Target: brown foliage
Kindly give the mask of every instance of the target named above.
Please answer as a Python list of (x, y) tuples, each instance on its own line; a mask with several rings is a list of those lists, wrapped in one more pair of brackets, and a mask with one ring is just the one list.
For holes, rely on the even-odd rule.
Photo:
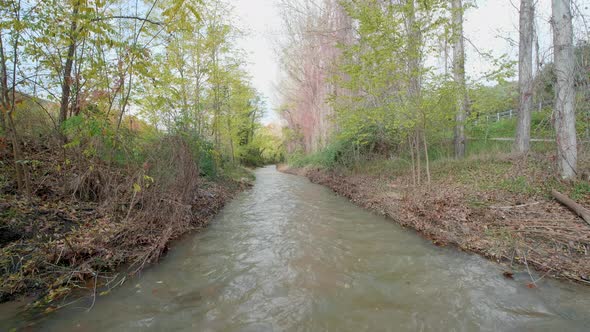
[[(23, 294), (38, 293), (48, 303), (64, 297), (75, 289), (95, 286), (93, 280), (98, 280), (98, 286), (112, 279), (109, 275), (123, 265), (129, 266), (128, 274), (133, 274), (155, 261), (166, 251), (171, 241), (190, 231), (204, 226), (208, 221), (242, 185), (228, 180), (224, 182), (209, 182), (199, 177), (198, 166), (188, 144), (178, 136), (162, 139), (152, 150), (152, 155), (145, 164), (136, 166), (115, 166), (95, 160), (87, 160), (74, 155), (67, 156), (72, 160), (67, 166), (58, 156), (59, 147), (40, 147), (27, 152), (40, 162), (34, 177), (35, 196), (28, 200), (20, 199), (5, 190), (13, 185), (9, 182), (3, 189), (4, 195), (0, 197), (0, 214), (3, 220), (1, 226), (9, 230), (0, 240), (0, 300), (7, 300)], [(4, 169), (11, 164), (3, 164)]]
[[(432, 184), (417, 187), (406, 185), (411, 182), (407, 173), (393, 180), (359, 173), (346, 174), (331, 170), (281, 168), (286, 172), (307, 176), (312, 182), (324, 185), (357, 204), (387, 216), (404, 226), (412, 228), (437, 245), (454, 245), (464, 250), (477, 253), (494, 260), (512, 265), (513, 263), (529, 266), (548, 275), (590, 284), (590, 263), (587, 256), (590, 246), (590, 228), (584, 221), (549, 197), (533, 193), (516, 193), (500, 189), (483, 190), (459, 184), (452, 173), (444, 175)], [(522, 159), (509, 157), (501, 162), (510, 162), (511, 166), (503, 177), (525, 177), (541, 188), (551, 175), (541, 174), (535, 164), (541, 162), (531, 157), (528, 164)], [(481, 181), (492, 175), (480, 174), (477, 179)]]

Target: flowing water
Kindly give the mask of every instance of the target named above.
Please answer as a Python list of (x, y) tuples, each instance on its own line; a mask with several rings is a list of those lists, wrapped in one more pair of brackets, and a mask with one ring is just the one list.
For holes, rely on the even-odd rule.
[(98, 297), (91, 311), (81, 308), (67, 308), (37, 323), (33, 328), (45, 331), (126, 331), (143, 330), (166, 331), (514, 331), (590, 331), (590, 288), (572, 284), (543, 279), (537, 288), (527, 288), (528, 274), (511, 280), (502, 276), (502, 268), (477, 256), (446, 248), (437, 248), (411, 231), (405, 230), (392, 222), (356, 207), (325, 188), (311, 183), (303, 178), (279, 173), (272, 166), (258, 170), (254, 188), (240, 195), (225, 207), (209, 228), (176, 244), (161, 262), (105, 296)]

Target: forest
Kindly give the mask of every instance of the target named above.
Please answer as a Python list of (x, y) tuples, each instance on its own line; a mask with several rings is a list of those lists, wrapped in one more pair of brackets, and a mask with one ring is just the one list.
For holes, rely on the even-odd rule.
[(463, 0), (441, 1), (437, 0), (361, 1), (350, 0), (300, 1), (284, 0), (283, 5), (283, 23), (289, 32), (282, 42), (280, 55), (284, 75), (280, 85), (282, 102), (279, 112), (285, 124), (284, 135), (287, 164), (284, 171), (308, 176), (314, 182), (326, 185), (359, 205), (388, 216), (401, 224), (417, 230), (435, 243), (455, 245), (498, 261), (519, 262), (548, 274), (587, 283), (590, 270), (587, 264), (590, 215), (589, 153), (590, 129), (590, 36), (587, 23), (587, 3), (566, 0), (506, 2), (506, 13), (517, 13), (516, 39), (498, 34), (509, 42), (516, 57), (499, 50), (489, 50), (486, 41), (465, 33), (466, 19), (487, 2)]
[[(557, 139), (557, 164), (561, 178), (573, 178), (579, 175), (577, 164), (577, 144), (588, 140), (588, 64), (589, 58), (588, 31), (582, 23), (574, 33), (573, 23), (586, 22), (581, 13), (575, 18), (576, 3), (558, 4), (554, 0), (552, 22), (536, 18), (534, 1), (522, 1), (520, 7), (519, 60), (512, 60), (506, 55), (497, 56), (474, 45), (463, 33), (463, 17), (476, 3), (468, 1), (317, 1), (287, 2), (286, 8), (298, 6), (297, 15), (285, 15), (285, 24), (289, 30), (289, 39), (285, 43), (282, 56), (287, 76), (284, 80), (282, 115), (288, 125), (287, 141), (289, 154), (311, 154), (329, 150), (343, 162), (358, 160), (360, 155), (378, 155), (411, 159), (416, 179), (429, 171), (429, 166), (419, 167), (420, 162), (427, 164), (432, 159), (453, 157), (459, 159), (479, 150), (478, 139), (488, 139), (496, 114), (510, 110), (517, 123), (510, 137), (514, 138), (513, 151), (524, 154), (538, 148), (531, 145), (531, 134), (542, 134), (532, 138)], [(465, 66), (466, 44), (478, 52), (479, 61), (492, 63), (491, 69), (479, 77), (470, 75)], [(552, 24), (554, 44), (563, 44), (563, 48), (553, 48), (550, 53), (541, 48), (534, 28), (541, 24)], [(539, 126), (531, 127), (532, 115), (544, 120)], [(563, 14), (565, 20), (555, 20)]]
[(50, 303), (82, 287), (115, 282), (109, 273), (125, 264), (133, 274), (160, 257), (172, 240), (189, 231), (200, 228), (237, 192), (249, 186), (252, 176), (243, 166), (254, 167), (273, 162), (281, 158), (276, 130), (261, 123), (266, 101), (251, 84), (251, 78), (245, 70), (243, 51), (234, 44), (240, 34), (228, 2), (178, 0), (128, 1), (74, 0), (70, 1), (2, 0), (0, 4), (0, 93), (1, 98), (0, 137), (0, 300), (6, 301), (23, 294), (38, 294), (40, 304)]
[[(573, 0), (511, 1), (519, 18), (517, 41), (506, 37), (518, 58), (490, 49), (465, 33), (467, 19), (483, 0), (276, 0), (282, 30), (276, 36), (274, 53), (280, 64), (276, 103), (258, 89), (240, 40), (247, 35), (228, 0), (0, 0), (0, 303), (27, 296), (34, 307), (48, 314), (75, 302), (81, 293), (90, 299), (90, 305), (158, 261), (178, 239), (192, 231), (204, 229), (225, 204), (255, 183), (253, 169), (274, 164), (282, 172), (306, 176), (358, 204), (417, 232), (437, 246), (454, 246), (501, 263), (510, 268), (503, 276), (513, 278), (513, 266), (525, 267), (531, 277), (529, 289), (546, 276), (590, 284), (590, 150), (590, 34), (587, 3)], [(278, 184), (273, 195), (285, 194), (284, 181)], [(542, 275), (534, 279), (529, 269)]]

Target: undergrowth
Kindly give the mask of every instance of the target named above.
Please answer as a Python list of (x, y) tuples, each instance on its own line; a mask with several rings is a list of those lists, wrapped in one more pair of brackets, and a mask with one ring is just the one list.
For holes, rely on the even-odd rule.
[[(60, 302), (74, 291), (90, 288), (90, 294), (96, 294), (93, 288), (106, 287), (107, 291), (115, 285), (116, 273), (121, 266), (129, 266), (123, 275), (133, 275), (157, 260), (167, 250), (169, 242), (189, 231), (202, 227), (236, 191), (247, 186), (252, 177), (251, 173), (236, 165), (220, 166), (214, 151), (208, 143), (196, 137), (160, 134), (137, 137), (130, 132), (121, 134), (120, 141), (114, 140), (97, 125), (73, 119), (66, 131), (70, 139), (65, 146), (50, 136), (43, 140), (29, 140), (24, 147), (28, 157), (32, 191), (27, 197), (16, 190), (13, 165), (3, 159), (0, 165), (0, 214), (2, 233), (0, 240), (0, 301), (6, 301), (21, 295), (37, 295), (38, 305), (56, 308), (61, 306)], [(0, 151), (3, 156), (9, 155), (8, 151)]]

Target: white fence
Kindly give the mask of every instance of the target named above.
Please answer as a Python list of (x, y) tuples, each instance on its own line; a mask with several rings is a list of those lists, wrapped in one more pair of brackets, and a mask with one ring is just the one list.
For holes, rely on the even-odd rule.
[(497, 122), (501, 120), (506, 118), (510, 119), (517, 114), (513, 110), (509, 110), (507, 111), (497, 113), (494, 115), (486, 115), (486, 120), (489, 122)]

